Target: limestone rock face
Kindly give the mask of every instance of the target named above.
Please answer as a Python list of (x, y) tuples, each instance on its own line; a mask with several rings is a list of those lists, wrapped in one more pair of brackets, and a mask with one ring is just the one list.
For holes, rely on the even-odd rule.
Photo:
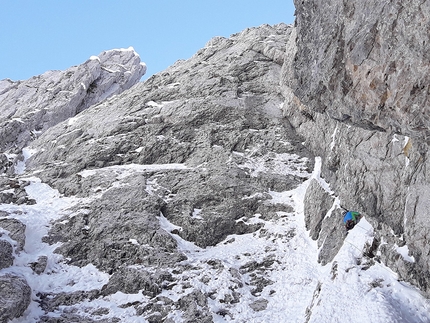
[(429, 59), (430, 39), (429, 29), (430, 21), (430, 3), (426, 1), (408, 0), (409, 1), (393, 0), (383, 2), (365, 1), (352, 1), (344, 2), (336, 0), (324, 1), (313, 0), (309, 1), (296, 1), (297, 53), (294, 65), (295, 77), (292, 86), (298, 98), (315, 111), (328, 113), (333, 118), (365, 128), (397, 133), (416, 138), (428, 140), (430, 135), (429, 100), (430, 69), (428, 63)]
[[(295, 1), (297, 8), (297, 30), (292, 32), (292, 39), (288, 42), (282, 77), (283, 91), (285, 97), (284, 112), (294, 127), (306, 140), (306, 146), (323, 158), (322, 174), (344, 207), (359, 211), (378, 228), (383, 241), (389, 243), (381, 248), (383, 260), (399, 272), (402, 278), (416, 284), (428, 295), (430, 291), (429, 271), (430, 265), (428, 237), (430, 226), (424, 219), (429, 201), (429, 170), (428, 146), (429, 130), (428, 115), (429, 111), (428, 24), (430, 9), (429, 2), (411, 1), (392, 1), (381, 3), (365, 1), (352, 1), (344, 2), (334, 1)], [(401, 256), (396, 250), (400, 246), (407, 246), (410, 258)], [(308, 209), (318, 207), (320, 200), (309, 201)], [(332, 226), (331, 219), (323, 220), (322, 227)]]
[(64, 71), (50, 71), (25, 81), (12, 81), (8, 79), (0, 80), (0, 100), (2, 104), (0, 112), (0, 151), (4, 152), (8, 150), (12, 153), (17, 153), (31, 141), (51, 127), (69, 118), (112, 95), (122, 92), (137, 83), (146, 70), (145, 65), (141, 64), (139, 56), (131, 48), (126, 50), (112, 50), (101, 53), (98, 57), (94, 56), (84, 63)]

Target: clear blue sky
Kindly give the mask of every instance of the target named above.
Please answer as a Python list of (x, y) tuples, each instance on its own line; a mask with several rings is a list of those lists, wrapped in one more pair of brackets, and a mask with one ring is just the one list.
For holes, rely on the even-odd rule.
[(188, 59), (211, 38), (215, 36), (229, 36), (246, 28), (263, 24), (294, 23), (294, 11), (293, 0), (159, 0), (0, 0), (0, 79), (9, 78), (13, 80), (27, 79), (35, 75), (39, 75), (48, 70), (63, 70), (86, 61), (90, 57), (108, 49), (134, 47), (148, 67), (146, 78), (165, 69), (179, 59)]

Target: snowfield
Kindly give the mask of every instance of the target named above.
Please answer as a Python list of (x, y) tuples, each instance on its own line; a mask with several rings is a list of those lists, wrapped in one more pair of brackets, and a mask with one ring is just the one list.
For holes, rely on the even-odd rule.
[[(430, 322), (430, 302), (421, 296), (418, 290), (399, 280), (396, 274), (379, 262), (370, 263), (363, 255), (364, 245), (373, 241), (373, 228), (364, 218), (346, 236), (343, 246), (333, 261), (324, 266), (319, 265), (317, 243), (310, 238), (304, 224), (303, 203), (304, 195), (311, 179), (315, 178), (329, 189), (324, 180), (319, 177), (321, 163), (317, 158), (315, 169), (309, 179), (292, 191), (272, 192), (272, 203), (283, 203), (293, 206), (293, 212), (278, 212), (278, 219), (264, 220), (257, 213), (249, 222), (263, 224), (262, 228), (254, 233), (228, 236), (224, 241), (213, 247), (201, 248), (172, 234), (178, 243), (178, 248), (189, 258), (183, 262), (192, 269), (175, 277), (188, 284), (189, 288), (185, 290), (180, 283), (169, 290), (163, 290), (161, 295), (174, 301), (197, 288), (207, 295), (214, 322), (256, 322), (308, 322), (329, 323), (336, 322), (377, 323), (408, 322)], [(0, 271), (0, 275), (9, 272), (19, 273), (25, 277), (33, 290), (32, 301), (24, 316), (11, 322), (36, 322), (43, 313), (38, 302), (37, 292), (66, 292), (99, 289), (109, 281), (109, 275), (99, 271), (92, 264), (82, 268), (66, 265), (61, 256), (53, 252), (58, 245), (42, 243), (42, 237), (48, 233), (50, 222), (65, 215), (74, 216), (69, 210), (72, 206), (87, 203), (86, 199), (64, 197), (37, 178), (27, 178), (31, 183), (26, 189), (30, 197), (36, 200), (37, 204), (20, 206), (4, 204), (0, 205), (0, 210), (7, 211), (15, 218), (26, 224), (26, 244), (23, 252), (16, 256), (14, 266)], [(110, 312), (100, 315), (100, 319), (120, 318), (122, 322), (148, 322), (141, 316), (137, 316), (133, 307), (121, 307), (121, 305), (137, 301), (144, 304), (149, 301), (146, 295), (118, 293), (72, 306), (84, 317), (89, 309), (108, 308)], [(48, 255), (48, 264), (44, 273), (37, 276), (27, 264), (36, 261), (40, 255)], [(158, 166), (116, 167), (105, 171), (115, 171), (119, 179), (133, 171), (141, 172)], [(229, 302), (225, 299), (209, 297), (215, 289), (218, 295), (233, 298), (232, 284), (242, 296), (238, 302)], [(169, 232), (174, 229), (181, 230), (161, 215), (159, 219), (162, 228)], [(160, 170), (185, 169), (182, 164), (159, 165)], [(175, 322), (182, 322), (181, 311), (171, 311), (169, 317)], [(97, 176), (98, 170), (81, 172), (81, 176)]]

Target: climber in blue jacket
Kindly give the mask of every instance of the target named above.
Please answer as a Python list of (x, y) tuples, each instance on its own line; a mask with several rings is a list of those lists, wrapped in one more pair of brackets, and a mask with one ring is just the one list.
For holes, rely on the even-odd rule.
[(344, 218), (343, 221), (345, 225), (346, 230), (348, 231), (352, 229), (359, 221), (361, 217), (360, 213), (355, 211), (344, 211), (343, 214)]

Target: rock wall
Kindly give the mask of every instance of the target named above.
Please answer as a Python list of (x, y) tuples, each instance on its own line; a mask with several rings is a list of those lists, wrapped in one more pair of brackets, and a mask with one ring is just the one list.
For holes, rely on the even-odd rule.
[[(323, 157), (323, 167), (322, 176), (328, 181), (344, 207), (362, 212), (377, 227), (382, 242), (380, 247), (381, 259), (399, 273), (402, 278), (418, 286), (426, 295), (430, 296), (430, 250), (427, 238), (430, 232), (426, 211), (430, 205), (430, 183), (428, 150), (429, 128), (429, 35), (430, 3), (426, 1), (393, 1), (383, 2), (361, 1), (296, 1), (296, 28), (287, 46), (287, 52), (281, 81), (285, 98), (284, 112), (298, 132), (306, 138), (306, 144), (315, 154)], [(400, 256), (399, 247), (406, 248), (414, 260)]]
[(368, 1), (345, 1), (333, 0), (321, 2), (317, 0), (303, 1), (296, 0), (297, 52), (294, 68), (296, 80), (293, 89), (300, 100), (315, 111), (328, 113), (332, 118), (357, 125), (364, 128), (404, 134), (411, 137), (429, 140), (430, 131), (429, 104), (430, 82), (429, 70), (430, 26), (430, 5), (429, 1), (409, 0), (392, 0), (380, 2)]

